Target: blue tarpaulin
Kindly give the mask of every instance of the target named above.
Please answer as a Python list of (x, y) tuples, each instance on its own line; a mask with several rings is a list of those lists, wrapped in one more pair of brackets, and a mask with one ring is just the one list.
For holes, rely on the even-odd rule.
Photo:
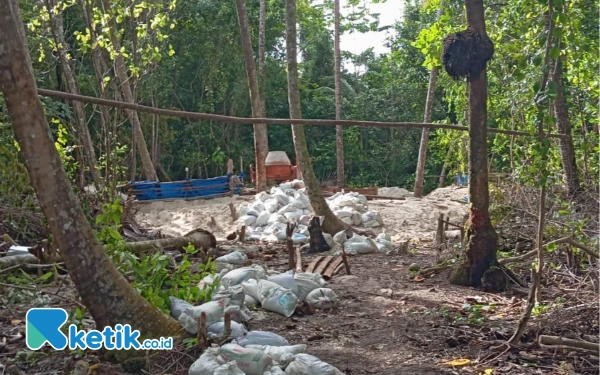
[(206, 179), (189, 179), (181, 181), (169, 182), (147, 181), (131, 181), (128, 185), (130, 193), (134, 195), (136, 199), (141, 201), (167, 199), (214, 198), (226, 196), (233, 194), (240, 194), (244, 174), (240, 173), (238, 177), (240, 181), (231, 192), (230, 181), (234, 175), (229, 175)]

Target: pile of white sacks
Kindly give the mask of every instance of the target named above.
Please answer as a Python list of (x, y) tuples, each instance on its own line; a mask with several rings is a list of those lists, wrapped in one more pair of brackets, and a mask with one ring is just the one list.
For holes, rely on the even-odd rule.
[[(239, 206), (240, 217), (237, 226), (246, 225), (246, 240), (252, 240), (273, 243), (286, 241), (286, 224), (296, 222), (298, 225), (292, 238), (295, 243), (306, 243), (309, 238), (308, 226), (312, 215), (312, 211), (303, 180), (294, 180), (272, 188), (270, 193), (262, 192), (255, 196), (255, 202), (250, 205), (246, 202)], [(355, 192), (347, 193), (340, 192), (326, 199), (329, 206), (337, 217), (344, 222), (350, 225), (372, 228), (382, 226), (383, 222), (380, 214), (376, 211), (369, 211), (366, 197)]]
[(171, 313), (189, 334), (197, 334), (198, 319), (202, 313), (206, 314), (207, 333), (210, 338), (222, 337), (224, 333), (224, 313), (231, 314), (231, 332), (227, 341), (232, 341), (220, 347), (209, 348), (189, 369), (189, 375), (323, 375), (342, 375), (339, 370), (315, 357), (304, 353), (307, 345), (290, 345), (286, 339), (274, 333), (265, 331), (248, 331), (243, 323), (251, 319), (252, 312), (247, 308), (260, 305), (264, 309), (289, 317), (293, 314), (298, 303), (304, 301), (318, 310), (338, 307), (337, 297), (319, 274), (301, 273), (295, 274), (292, 270), (282, 274), (272, 271), (268, 271), (257, 265), (246, 267), (232, 265), (234, 269), (225, 268), (218, 277), (207, 276), (199, 284), (200, 290), (218, 282), (218, 287), (214, 289), (211, 301), (198, 306), (194, 306), (184, 301), (171, 297)]

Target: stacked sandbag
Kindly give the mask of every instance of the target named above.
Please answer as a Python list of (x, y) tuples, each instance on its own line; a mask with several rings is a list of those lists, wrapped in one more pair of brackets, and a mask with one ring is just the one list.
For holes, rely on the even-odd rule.
[[(267, 192), (261, 192), (256, 195), (253, 204), (243, 203), (239, 206), (240, 217), (237, 222), (238, 226), (246, 225), (246, 240), (262, 241), (269, 243), (283, 243), (286, 239), (286, 223), (297, 223), (292, 239), (295, 244), (303, 244), (308, 242), (309, 238), (308, 225), (313, 214), (303, 181), (299, 180), (289, 182), (283, 183)], [(368, 202), (364, 195), (354, 192), (347, 193), (339, 192), (326, 200), (328, 204), (336, 216), (349, 225), (371, 228), (383, 226), (383, 221), (379, 212), (368, 209)]]

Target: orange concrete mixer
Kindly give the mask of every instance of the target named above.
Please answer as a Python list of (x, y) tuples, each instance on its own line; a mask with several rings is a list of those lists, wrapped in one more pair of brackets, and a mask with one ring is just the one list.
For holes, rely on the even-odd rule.
[[(292, 165), (287, 155), (284, 151), (270, 151), (267, 156), (266, 161), (265, 159), (266, 169), (267, 181), (282, 182), (292, 180), (297, 178), (301, 178), (299, 169), (296, 161), (296, 166)], [(252, 183), (256, 182), (256, 172), (253, 165), (250, 165), (250, 174)]]

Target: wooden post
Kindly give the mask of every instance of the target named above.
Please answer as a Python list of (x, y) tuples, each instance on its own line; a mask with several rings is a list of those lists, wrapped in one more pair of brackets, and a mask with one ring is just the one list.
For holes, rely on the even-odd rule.
[(246, 227), (247, 226), (243, 225), (240, 230), (239, 238), (240, 242), (244, 243), (246, 238)]
[(444, 239), (444, 214), (440, 213), (438, 218), (438, 222), (436, 234), (434, 244), (435, 247), (438, 247), (443, 243)]
[(207, 331), (207, 320), (206, 313), (202, 311), (200, 318), (198, 318), (198, 334), (197, 332), (198, 342), (198, 343), (202, 353), (208, 346)]
[(296, 248), (295, 251), (296, 256), (295, 258), (296, 264), (295, 269), (296, 273), (301, 273), (303, 272), (303, 268), (301, 255), (300, 248)]
[(292, 237), (293, 233), (296, 227), (296, 223), (291, 224), (288, 222), (286, 226), (286, 242), (288, 254), (289, 264), (289, 269), (294, 269), (295, 263), (295, 258), (294, 260), (295, 252), (292, 239)]
[(230, 210), (232, 219), (232, 222), (234, 222), (238, 219), (236, 209), (232, 201), (231, 203), (230, 201), (229, 206)]
[(349, 263), (347, 259), (346, 253), (344, 248), (342, 244), (341, 254), (344, 265), (345, 266), (347, 275), (350, 275), (351, 273)]

